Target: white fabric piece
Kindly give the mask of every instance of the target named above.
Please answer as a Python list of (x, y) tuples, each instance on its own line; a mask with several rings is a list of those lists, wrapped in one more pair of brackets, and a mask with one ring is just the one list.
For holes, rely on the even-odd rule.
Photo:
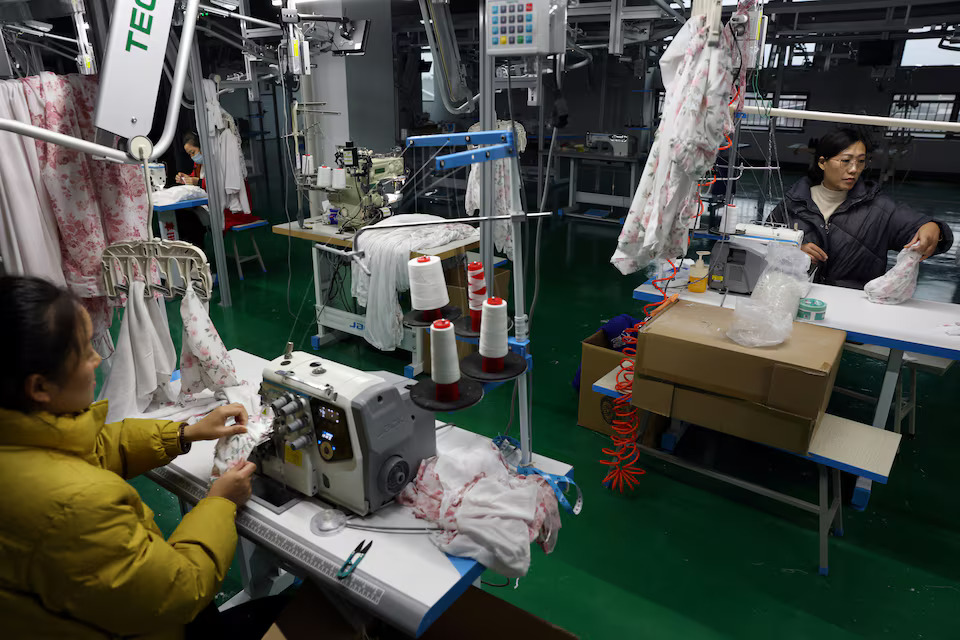
[[(376, 348), (386, 351), (396, 350), (403, 337), (402, 311), (396, 295), (409, 289), (409, 279), (407, 265), (411, 252), (440, 245), (464, 238), (479, 237), (478, 230), (466, 224), (449, 223), (424, 226), (399, 228), (389, 231), (365, 231), (360, 237), (354, 248), (364, 252), (366, 264), (372, 275), (368, 275), (353, 261), (351, 291), (359, 305), (366, 307), (365, 339)], [(369, 228), (388, 228), (405, 223), (432, 221), (446, 223), (444, 218), (421, 214), (396, 215)]]
[[(242, 152), (239, 134), (234, 120), (220, 105), (216, 85), (212, 80), (204, 79), (202, 82), (205, 106), (207, 114), (209, 134), (215, 137), (217, 144), (217, 162), (224, 207), (232, 212), (251, 213), (245, 182), (246, 176), (246, 165)], [(204, 167), (201, 167), (201, 177), (203, 177)]]
[(110, 373), (101, 390), (100, 398), (109, 400), (107, 421), (112, 422), (143, 412), (155, 401), (165, 401), (173, 399), (169, 378), (176, 367), (176, 353), (170, 334), (165, 310), (160, 307), (163, 303), (153, 298), (144, 298), (145, 282), (136, 279), (130, 286), (116, 349), (111, 357), (112, 365)]
[(206, 112), (206, 117), (208, 125), (209, 135), (217, 135), (225, 128), (225, 124), (221, 114), (221, 107), (215, 82), (210, 79), (202, 79), (201, 84), (203, 92), (203, 99)]
[(535, 540), (548, 554), (555, 547), (560, 521), (556, 496), (540, 476), (516, 476), (511, 473), (497, 448), (492, 443), (487, 446), (452, 449), (422, 462), (416, 480), (405, 488), (398, 497), (398, 503), (412, 507), (416, 516), (437, 523), (444, 530), (431, 538), (440, 550), (453, 555), (471, 557), (504, 576), (519, 577), (527, 573), (530, 562), (530, 543)]
[(189, 400), (189, 396), (205, 389), (219, 390), (229, 387), (236, 387), (239, 383), (234, 365), (230, 356), (209, 316), (206, 306), (200, 299), (192, 288), (188, 288), (182, 300), (180, 310), (183, 323), (183, 334), (180, 364), (181, 380), (180, 403)]
[(154, 206), (164, 206), (190, 200), (203, 199), (207, 199), (207, 192), (199, 186), (189, 185), (180, 185), (155, 191), (152, 195), (152, 201)]
[[(40, 277), (60, 286), (65, 286), (57, 221), (42, 181), (41, 167), (34, 139), (0, 130), (0, 255), (7, 273)], [(20, 80), (0, 82), (0, 118), (31, 122), (29, 109)]]
[[(705, 23), (705, 16), (692, 16), (681, 28), (659, 61), (666, 92), (662, 118), (622, 230), (611, 263), (624, 274), (634, 273), (654, 260), (685, 255), (689, 240), (689, 231), (699, 212), (698, 179), (714, 164), (718, 149), (724, 145), (725, 135), (733, 131), (733, 123), (728, 104), (731, 92), (734, 61), (738, 56), (730, 29), (722, 29), (719, 46), (708, 46), (710, 28)], [(756, 3), (741, 1), (737, 13), (742, 14), (747, 5)]]
[[(494, 197), (494, 208), (492, 214), (497, 216), (508, 215), (522, 210), (519, 189), (521, 183), (516, 162), (511, 158), (493, 161)], [(481, 185), (482, 163), (472, 164), (469, 172), (465, 200), (465, 209), (468, 216), (473, 216), (481, 207)], [(513, 242), (512, 235), (512, 223), (508, 220), (496, 220), (493, 225), (495, 249), (506, 253), (512, 261)], [(515, 143), (521, 154), (525, 149), (527, 141), (524, 127), (517, 121)], [(495, 130), (511, 130), (514, 125), (512, 120), (497, 120)], [(467, 130), (473, 132), (482, 130), (480, 124), (476, 123)], [(470, 146), (471, 150), (478, 147)]]
[(919, 264), (924, 256), (912, 246), (900, 251), (895, 266), (882, 276), (867, 283), (864, 287), (864, 291), (869, 301), (875, 303), (896, 305), (911, 299), (916, 289), (919, 272)]

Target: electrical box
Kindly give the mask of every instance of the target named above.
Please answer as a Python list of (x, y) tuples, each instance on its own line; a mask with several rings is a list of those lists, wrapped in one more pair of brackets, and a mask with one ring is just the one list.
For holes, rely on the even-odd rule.
[(492, 1), (488, 0), (486, 4), (487, 55), (502, 56), (548, 54), (564, 53), (566, 44), (567, 0), (537, 0), (531, 1), (509, 0)]

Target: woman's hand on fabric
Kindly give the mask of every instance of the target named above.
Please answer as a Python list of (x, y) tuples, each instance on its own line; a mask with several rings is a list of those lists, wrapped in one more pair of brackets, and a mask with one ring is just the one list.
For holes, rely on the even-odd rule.
[[(242, 404), (234, 403), (216, 408), (197, 422), (184, 428), (184, 437), (190, 442), (205, 440), (214, 440), (227, 436), (246, 433), (246, 426), (248, 419), (247, 411)], [(229, 425), (225, 424), (230, 418), (234, 418), (234, 423)]]
[(252, 493), (252, 476), (257, 467), (255, 463), (245, 460), (241, 460), (236, 463), (211, 485), (207, 497), (221, 497), (232, 501), (239, 507), (244, 505), (249, 499)]
[(828, 260), (828, 256), (819, 246), (814, 243), (806, 243), (801, 246), (801, 250), (809, 255), (814, 263), (824, 262)]
[(924, 260), (930, 257), (934, 252), (940, 241), (941, 236), (940, 227), (936, 222), (928, 222), (919, 228), (911, 241), (906, 244), (904, 248), (912, 247), (918, 252), (922, 254), (922, 259)]

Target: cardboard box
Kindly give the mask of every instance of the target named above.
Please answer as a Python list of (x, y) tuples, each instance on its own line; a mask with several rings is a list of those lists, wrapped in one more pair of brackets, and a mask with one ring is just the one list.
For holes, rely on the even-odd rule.
[[(608, 435), (613, 435), (614, 399), (608, 396), (591, 390), (594, 383), (619, 365), (625, 356), (622, 353), (610, 348), (602, 329), (582, 341), (581, 376), (578, 410), (578, 425)], [(640, 442), (651, 447), (659, 443), (660, 435), (669, 428), (669, 421), (654, 412), (649, 417)], [(642, 415), (638, 415), (638, 419), (642, 419)]]
[(593, 391), (592, 387), (595, 382), (618, 366), (625, 356), (621, 353), (611, 348), (602, 329), (582, 341), (581, 372), (577, 424), (595, 431), (609, 435), (613, 433), (613, 398)]
[[(511, 288), (510, 269), (497, 268), (494, 277), (494, 295), (509, 301)], [(447, 288), (450, 304), (460, 307), (465, 314), (469, 314), (468, 288), (449, 284)], [(474, 352), (478, 349), (477, 345), (465, 342), (457, 341), (458, 357), (461, 359)], [(424, 353), (423, 357), (424, 367), (424, 373), (431, 373), (429, 335), (427, 334), (424, 340)]]
[[(539, 640), (573, 640), (576, 636), (475, 587), (471, 587), (420, 636), (422, 640), (443, 640), (455, 638), (459, 640), (485, 640), (504, 636), (506, 628), (508, 637), (527, 637)], [(312, 640), (319, 637), (325, 640), (357, 640), (368, 637), (375, 637), (384, 640), (398, 640), (409, 638), (398, 631), (381, 627), (366, 635), (349, 624), (334, 604), (312, 583), (305, 581), (293, 601), (284, 611), (263, 637), (263, 640)]]
[(654, 321), (638, 340), (632, 403), (642, 409), (794, 452), (805, 453), (830, 398), (846, 336), (844, 332), (806, 323), (796, 323), (791, 338), (784, 344), (769, 348), (749, 348), (736, 344), (725, 335), (734, 311), (700, 304), (680, 302)]

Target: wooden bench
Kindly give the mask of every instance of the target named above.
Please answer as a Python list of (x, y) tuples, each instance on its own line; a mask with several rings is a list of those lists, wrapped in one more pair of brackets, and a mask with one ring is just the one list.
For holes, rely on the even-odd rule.
[[(903, 368), (906, 368), (909, 376), (909, 385), (908, 396), (904, 398), (904, 375), (902, 371), (897, 381), (893, 405), (894, 415), (894, 432), (901, 433), (903, 419), (908, 419), (907, 433), (911, 436), (916, 435), (917, 397), (917, 372), (924, 371), (941, 377), (953, 366), (954, 360), (929, 355), (905, 352), (903, 358)], [(847, 342), (843, 347), (846, 351), (884, 362), (889, 359), (889, 349), (885, 347)], [(851, 397), (875, 404), (879, 399), (875, 396), (836, 386), (835, 391)]]
[[(819, 426), (806, 455), (793, 454), (811, 461), (818, 466), (819, 499), (817, 503), (812, 503), (685, 460), (668, 451), (638, 444), (639, 449), (648, 455), (715, 479), (785, 503), (818, 515), (819, 571), (821, 575), (828, 575), (828, 544), (831, 531), (837, 536), (843, 535), (840, 471), (849, 472), (883, 484), (887, 483), (901, 440), (901, 435), (826, 413)], [(593, 391), (612, 397), (621, 395), (615, 390), (617, 376), (622, 368), (618, 366), (593, 384)]]

